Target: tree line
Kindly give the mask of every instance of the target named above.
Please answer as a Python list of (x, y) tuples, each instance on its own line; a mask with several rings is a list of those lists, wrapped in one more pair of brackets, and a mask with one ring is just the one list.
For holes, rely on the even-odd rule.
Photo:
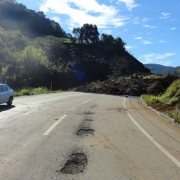
[[(67, 44), (75, 43), (69, 38), (59, 38), (52, 36), (47, 36), (39, 37), (32, 39), (26, 36), (19, 31), (5, 30), (1, 27), (0, 29), (0, 82), (7, 82), (13, 87), (17, 88), (21, 88), (25, 86), (32, 87), (36, 87), (43, 86), (48, 87), (50, 83), (55, 80), (62, 85), (66, 85), (67, 79), (69, 78), (66, 74), (67, 69), (69, 69), (69, 64), (71, 61), (75, 61), (75, 59), (72, 59), (71, 55), (68, 48), (67, 49)], [(105, 35), (103, 41), (99, 40), (97, 43), (93, 44), (102, 50), (102, 51), (109, 52), (113, 55), (113, 51), (115, 53), (125, 51), (124, 46), (122, 46), (121, 40), (114, 39), (110, 38), (111, 40), (111, 44), (109, 39), (109, 35)], [(108, 49), (112, 47), (114, 49)], [(88, 44), (85, 45), (88, 46)]]
[(113, 44), (115, 44), (119, 46), (120, 47), (125, 48), (126, 43), (119, 37), (115, 38), (111, 35), (105, 34), (104, 33), (101, 35), (101, 39), (99, 39), (100, 32), (99, 34), (98, 29), (99, 28), (95, 25), (89, 24), (85, 24), (81, 27), (75, 28), (74, 27), (72, 33), (73, 31), (74, 36), (73, 38), (71, 37), (74, 41), (78, 40), (80, 44), (81, 43), (85, 43), (84, 42), (88, 44), (91, 43), (96, 43), (100, 41), (104, 44), (111, 46)]
[(18, 3), (14, 0), (0, 0), (0, 82), (8, 82), (12, 87), (21, 88), (25, 86), (34, 87), (44, 86), (48, 87), (51, 81), (62, 82), (66, 82), (60, 84), (62, 88), (68, 88), (65, 87), (69, 77), (68, 77), (66, 72), (72, 59), (71, 55), (66, 45), (67, 44), (83, 44), (87, 45), (92, 44), (100, 48), (104, 51), (108, 51), (112, 53), (117, 53), (125, 51), (125, 42), (119, 37), (115, 39), (112, 35), (104, 34), (100, 35), (97, 25), (85, 24), (81, 27), (75, 28), (71, 31), (74, 36), (63, 31), (59, 24), (52, 20), (45, 18), (44, 12), (37, 12), (28, 9), (23, 5)]
[(63, 73), (69, 58), (66, 47), (63, 44), (61, 39), (53, 36), (38, 37), (33, 40), (28, 37), (24, 35), (19, 31), (6, 31), (0, 27), (0, 82), (7, 82), (13, 87), (20, 88), (24, 86), (35, 87), (44, 86), (48, 86), (51, 81), (59, 76)]

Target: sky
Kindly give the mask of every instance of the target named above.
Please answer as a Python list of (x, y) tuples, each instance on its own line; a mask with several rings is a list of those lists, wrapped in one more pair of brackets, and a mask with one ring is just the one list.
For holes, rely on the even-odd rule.
[(121, 37), (126, 44), (126, 50), (141, 62), (141, 63), (146, 64), (150, 63), (176, 67), (180, 65), (180, 0), (104, 0), (17, 0), (17, 2), (25, 5), (29, 9), (37, 11), (43, 11), (46, 17), (59, 23), (61, 27), (66, 33), (71, 33), (73, 36), (72, 29), (75, 28), (80, 27), (85, 23), (97, 25), (99, 33), (111, 34), (114, 38)]

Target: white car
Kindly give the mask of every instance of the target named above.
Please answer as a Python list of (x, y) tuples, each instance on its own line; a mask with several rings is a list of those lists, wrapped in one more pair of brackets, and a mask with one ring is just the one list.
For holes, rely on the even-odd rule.
[(7, 103), (8, 106), (11, 106), (14, 98), (14, 94), (12, 89), (8, 86), (5, 84), (1, 84), (0, 82), (0, 104), (5, 103)]

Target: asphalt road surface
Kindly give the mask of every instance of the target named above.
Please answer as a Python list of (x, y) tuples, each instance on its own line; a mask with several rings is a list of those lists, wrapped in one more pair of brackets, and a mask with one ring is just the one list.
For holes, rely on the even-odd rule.
[(73, 92), (62, 93), (22, 97), (16, 97), (11, 108), (9, 108), (4, 104), (0, 105), (0, 180), (180, 180), (180, 129), (171, 123), (167, 122), (154, 111), (148, 108), (139, 97), (114, 96)]

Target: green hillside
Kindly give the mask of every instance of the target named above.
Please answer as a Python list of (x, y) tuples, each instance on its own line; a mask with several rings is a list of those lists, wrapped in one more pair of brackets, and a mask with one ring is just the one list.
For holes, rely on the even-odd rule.
[(180, 123), (180, 79), (178, 79), (172, 83), (163, 94), (158, 96), (146, 95), (143, 96), (144, 100), (148, 103), (147, 104), (160, 111), (161, 111), (166, 114), (173, 118), (176, 122)]
[(43, 86), (48, 87), (52, 81), (55, 89), (66, 89), (78, 86), (88, 82), (99, 80), (105, 80), (108, 76), (134, 73), (136, 72), (149, 73), (149, 71), (136, 59), (126, 51), (124, 41), (119, 37), (115, 38), (107, 34), (102, 34), (100, 39), (97, 25), (85, 24), (81, 27), (73, 29), (74, 38), (69, 34), (67, 35), (61, 28), (59, 24), (46, 18), (42, 12), (37, 12), (27, 9), (24, 5), (16, 3), (11, 0), (0, 1), (0, 15), (1, 19), (0, 24), (1, 28), (0, 29), (0, 73), (1, 75), (0, 80), (3, 82), (8, 82), (13, 88), (32, 87), (36, 87)]
[(99, 34), (97, 25), (87, 24), (87, 23), (80, 27), (72, 29), (72, 35), (65, 32), (58, 23), (46, 18), (43, 12), (37, 12), (28, 9), (23, 5), (11, 0), (0, 0), (0, 7), (0, 80), (2, 82), (6, 82), (15, 90), (27, 87), (37, 88), (40, 87), (50, 88), (53, 83), (53, 90), (60, 89), (65, 90), (72, 89), (81, 91), (101, 93), (120, 95), (121, 94), (140, 95), (144, 93), (153, 94), (158, 94), (163, 93), (166, 89), (177, 77), (175, 76), (158, 76), (154, 75), (141, 63), (125, 49), (125, 42), (119, 37), (114, 38), (111, 34)]
[(34, 38), (40, 36), (44, 36), (51, 35), (57, 37), (67, 37), (67, 35), (63, 29), (62, 29), (58, 23), (45, 17), (44, 13), (42, 12), (36, 12), (32, 10), (27, 9), (23, 4), (16, 3), (14, 0), (1, 0), (0, 3), (0, 25), (3, 29), (8, 30), (18, 30), (23, 34), (31, 38)]
[(165, 74), (169, 74), (173, 75), (178, 76), (180, 77), (180, 67), (162, 66), (164, 65), (156, 64), (144, 64), (144, 66), (152, 71), (153, 73), (158, 74), (163, 74), (161, 75)]

